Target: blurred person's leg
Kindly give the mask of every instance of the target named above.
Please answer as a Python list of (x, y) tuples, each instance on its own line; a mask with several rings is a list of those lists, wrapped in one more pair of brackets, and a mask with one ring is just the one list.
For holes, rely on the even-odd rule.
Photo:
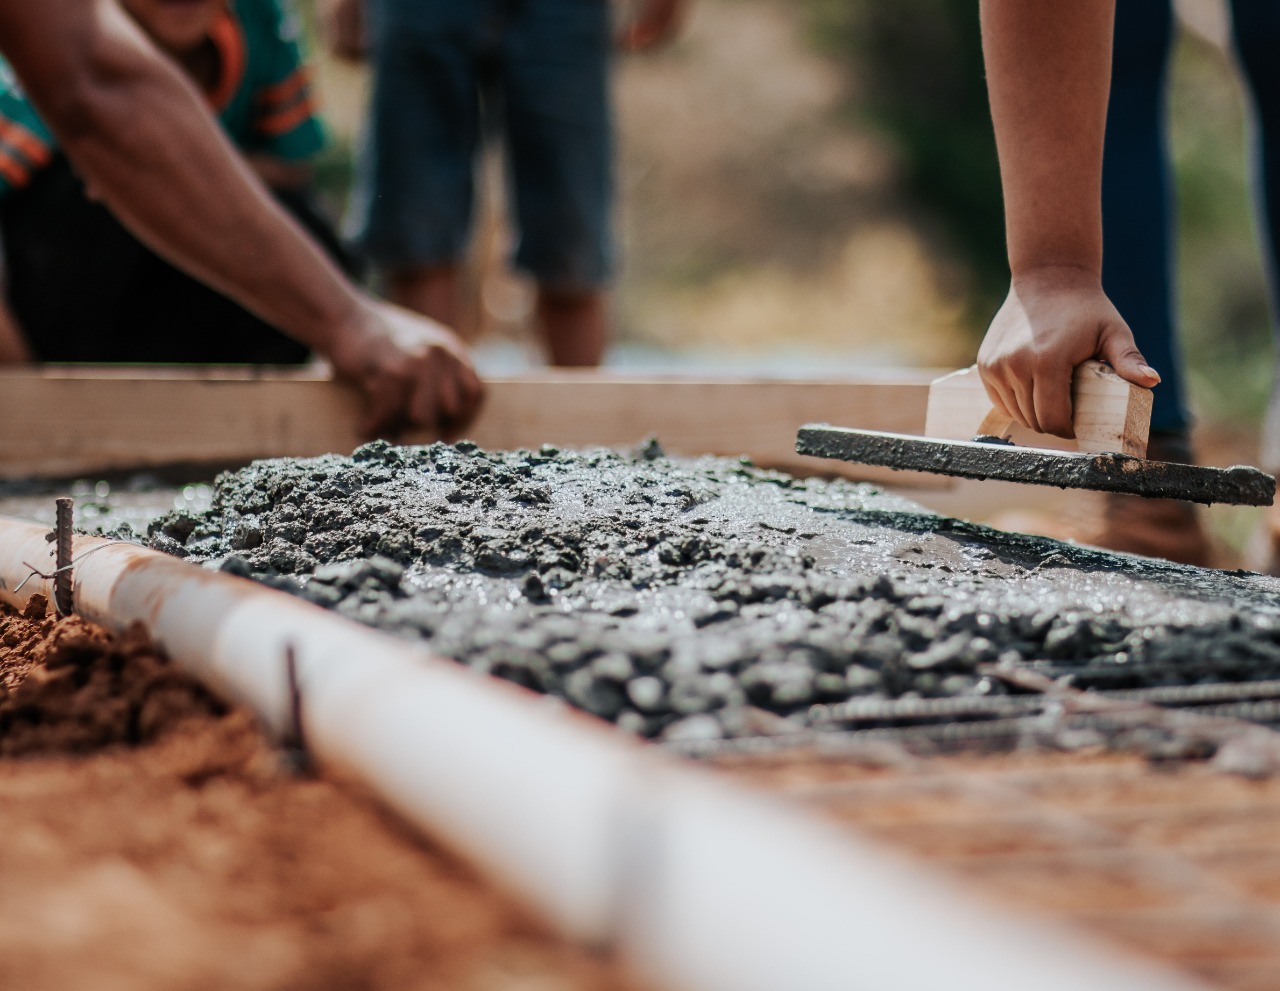
[(537, 280), (539, 328), (551, 361), (557, 365), (596, 366), (603, 356), (608, 333), (606, 289), (612, 275), (613, 150), (609, 93), (612, 35), (608, 3), (579, 0), (529, 0), (509, 6), (512, 19), (504, 38), (502, 89), (519, 240), (515, 264)]
[(536, 307), (538, 322), (552, 365), (566, 367), (596, 367), (603, 359), (607, 337), (607, 300), (603, 292), (568, 294), (540, 288)]
[[(1280, 3), (1275, 0), (1232, 0), (1231, 11), (1236, 53), (1250, 99), (1252, 180), (1260, 238), (1272, 312), (1273, 338), (1280, 339), (1280, 261), (1276, 258), (1280, 241), (1280, 64), (1277, 60), (1277, 48), (1280, 44)], [(1280, 388), (1275, 384), (1280, 378), (1280, 363), (1276, 363), (1271, 399), (1264, 424), (1260, 457), (1263, 467), (1273, 473), (1280, 470)], [(1272, 574), (1280, 574), (1280, 510), (1273, 508), (1268, 515), (1268, 524), (1251, 550), (1251, 565)]]
[(388, 295), (395, 302), (455, 327), (461, 315), (461, 267), (472, 219), (475, 156), (480, 141), (477, 68), (486, 30), (494, 25), (494, 0), (370, 0), (370, 36), (373, 89), (370, 112), (361, 149), (351, 214), (356, 235), (368, 259), (385, 276)]
[[(1233, 0), (1231, 7), (1237, 56), (1250, 97), (1251, 115), (1252, 176), (1260, 237), (1273, 315), (1273, 326), (1280, 327), (1280, 319), (1276, 315), (1280, 297), (1280, 273), (1277, 269), (1276, 249), (1280, 242), (1280, 62), (1276, 59), (1280, 44), (1280, 3), (1275, 0)], [(1280, 396), (1273, 391), (1273, 397), (1266, 425), (1262, 455), (1264, 465), (1270, 470), (1280, 469)]]
[(475, 327), (462, 327), (463, 305), (463, 274), (461, 264), (455, 262), (440, 265), (393, 268), (387, 272), (385, 290), (388, 298), (399, 305), (423, 314), (454, 328), (470, 341), (474, 337)]
[(1167, 133), (1166, 82), (1173, 31), (1171, 0), (1117, 0), (1112, 82), (1106, 127), (1103, 175), (1103, 287), (1134, 333), (1138, 348), (1163, 379), (1154, 392), (1152, 431), (1185, 434), (1189, 425), (1174, 314), (1174, 214)]
[[(1104, 288), (1133, 331), (1138, 347), (1164, 380), (1155, 390), (1148, 457), (1157, 460), (1187, 462), (1193, 460), (1174, 312), (1174, 215), (1167, 134), (1166, 82), (1173, 31), (1171, 0), (1117, 0), (1112, 82), (1107, 119), (1103, 170)], [(1195, 507), (1187, 502), (1108, 494), (1084, 517), (1041, 528), (1046, 532), (1094, 546), (1197, 565), (1213, 564), (1217, 557)]]

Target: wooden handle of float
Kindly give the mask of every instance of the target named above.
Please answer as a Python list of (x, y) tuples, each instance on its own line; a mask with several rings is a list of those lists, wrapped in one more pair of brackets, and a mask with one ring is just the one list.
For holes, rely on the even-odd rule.
[[(1152, 390), (1136, 386), (1120, 378), (1111, 367), (1099, 361), (1089, 360), (1075, 369), (1072, 386), (1073, 416), (1078, 450), (1091, 453), (1122, 453), (1145, 458), (1150, 425)], [(1009, 417), (996, 413), (985, 390), (976, 365), (935, 380), (930, 386), (925, 435), (942, 439), (969, 440), (977, 435), (1006, 437), (1013, 423)]]
[(977, 430), (976, 436), (1008, 438), (1013, 422), (1012, 418), (992, 407), (983, 419)]

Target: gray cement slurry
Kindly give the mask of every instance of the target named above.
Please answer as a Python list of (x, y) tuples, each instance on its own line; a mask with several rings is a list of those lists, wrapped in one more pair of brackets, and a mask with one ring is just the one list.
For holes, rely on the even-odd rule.
[(997, 443), (954, 441), (811, 424), (799, 430), (796, 450), (800, 454), (904, 470), (912, 470), (979, 480), (995, 479), (1024, 483), (1185, 500), (1205, 504), (1272, 505), (1276, 492), (1276, 478), (1244, 465), (1224, 469), (1149, 460), (1122, 454), (1086, 454), (1019, 447)]
[(293, 592), (366, 624), (429, 642), (435, 650), (481, 670), (557, 696), (640, 735), (687, 742), (813, 727), (841, 728), (834, 704), (853, 698), (980, 697), (1009, 690), (978, 668), (1000, 660), (1025, 662), (1080, 685), (1112, 688), (1280, 677), (1280, 583), (1258, 576), (1163, 565), (995, 531), (939, 516), (875, 489), (839, 481), (800, 480), (726, 459), (670, 460), (653, 443), (629, 457), (609, 452), (485, 452), (469, 444), (399, 448), (376, 442), (347, 457), (266, 461), (218, 478), (208, 512), (175, 512), (151, 524), (151, 546)]
[(126, 477), (104, 479), (0, 481), (0, 516), (10, 516), (53, 527), (55, 519), (55, 499), (60, 496), (70, 496), (75, 502), (75, 519), (78, 530), (91, 533), (113, 533), (126, 524), (133, 531), (145, 532), (152, 520), (174, 511), (204, 511), (210, 506), (213, 492), (205, 473), (200, 480), (184, 480), (183, 484), (147, 473), (135, 473)]

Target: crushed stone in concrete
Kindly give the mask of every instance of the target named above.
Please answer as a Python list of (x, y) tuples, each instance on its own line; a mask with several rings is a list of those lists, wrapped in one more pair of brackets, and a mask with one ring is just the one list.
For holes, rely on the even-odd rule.
[(440, 654), (572, 703), (641, 736), (684, 742), (816, 728), (843, 729), (840, 703), (853, 698), (970, 697), (1008, 691), (986, 672), (991, 664), (1023, 662), (1082, 687), (1120, 688), (1280, 677), (1280, 584), (1260, 576), (1166, 565), (998, 531), (939, 516), (864, 484), (791, 477), (727, 459), (669, 460), (653, 442), (635, 453), (540, 451), (487, 452), (471, 444), (395, 447), (379, 441), (344, 457), (264, 461), (218, 478), (209, 511), (170, 513), (149, 527), (152, 547), (281, 588), (366, 624), (427, 642)]

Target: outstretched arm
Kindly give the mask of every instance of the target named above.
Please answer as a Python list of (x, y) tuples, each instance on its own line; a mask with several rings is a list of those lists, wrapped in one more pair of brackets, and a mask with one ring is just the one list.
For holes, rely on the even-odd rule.
[(133, 231), (165, 257), (331, 359), (337, 371), (361, 385), (370, 403), (368, 429), (387, 432), (412, 424), (455, 427), (469, 419), (479, 404), (481, 389), (460, 343), (447, 329), (371, 301), (350, 284), (271, 198), (220, 132), (192, 85), (147, 40), (113, 0), (0, 0), (0, 48), (92, 191)]
[(982, 30), (990, 101), (1001, 168), (1011, 280), (1010, 293), (992, 323), (979, 353), (979, 367), (994, 405), (1035, 431), (1073, 436), (1070, 388), (1073, 368), (1094, 356), (1108, 361), (1124, 379), (1151, 388), (1160, 378), (1138, 351), (1130, 329), (1107, 298), (1101, 285), (1102, 237), (1101, 198), (1102, 156), (1109, 87), (1115, 0), (1078, 0), (1048, 4), (1040, 0), (981, 0)]

